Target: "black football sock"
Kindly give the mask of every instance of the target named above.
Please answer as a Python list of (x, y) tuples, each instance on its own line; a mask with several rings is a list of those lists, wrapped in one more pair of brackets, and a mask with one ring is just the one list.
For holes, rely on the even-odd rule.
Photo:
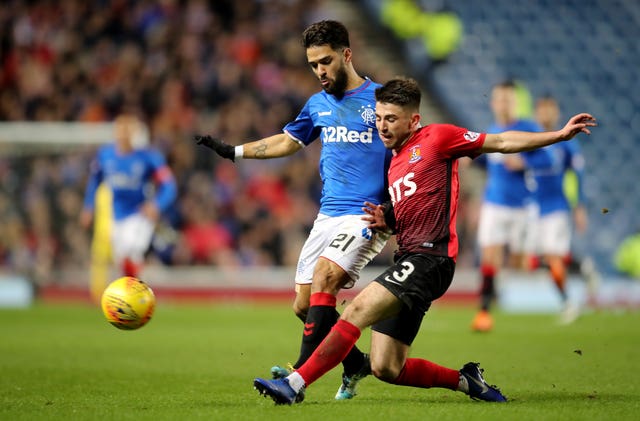
[[(363, 367), (365, 360), (364, 353), (360, 350), (354, 345), (349, 353), (342, 362), (344, 369), (344, 373), (348, 376), (358, 373)], [(368, 367), (367, 370), (371, 370)]]
[(488, 265), (483, 265), (481, 268), (482, 279), (481, 292), (480, 290), (481, 300), (481, 309), (486, 311), (490, 311), (489, 310), (493, 301), (495, 297), (495, 270), (492, 266)]
[(294, 368), (300, 367), (310, 356), (326, 336), (338, 319), (338, 314), (335, 309), (336, 303), (336, 297), (328, 293), (318, 292), (320, 293), (313, 293), (310, 298), (310, 305), (304, 327), (301, 346), (298, 361), (294, 364)]

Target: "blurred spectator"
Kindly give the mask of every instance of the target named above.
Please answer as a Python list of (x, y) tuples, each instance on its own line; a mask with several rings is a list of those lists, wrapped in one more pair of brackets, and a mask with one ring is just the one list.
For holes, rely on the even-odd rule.
[[(166, 155), (179, 188), (179, 204), (161, 223), (169, 234), (161, 238), (171, 253), (160, 258), (165, 264), (173, 264), (292, 265), (317, 212), (319, 191), (317, 150), (309, 148), (292, 160), (285, 159), (262, 165), (227, 165), (197, 151), (190, 140), (193, 133), (216, 132), (232, 143), (277, 132), (319, 87), (300, 49), (299, 33), (316, 18), (323, 1), (283, 0), (265, 1), (198, 0), (150, 2), (107, 0), (101, 2), (67, 1), (62, 2), (9, 0), (0, 3), (0, 121), (110, 121), (123, 112), (141, 115), (149, 129), (152, 145)], [(0, 267), (27, 273), (39, 282), (51, 281), (58, 266), (88, 267), (90, 251), (88, 234), (80, 230), (75, 219), (95, 148), (83, 148), (61, 153), (55, 150), (43, 150), (36, 156), (19, 156), (0, 160)]]

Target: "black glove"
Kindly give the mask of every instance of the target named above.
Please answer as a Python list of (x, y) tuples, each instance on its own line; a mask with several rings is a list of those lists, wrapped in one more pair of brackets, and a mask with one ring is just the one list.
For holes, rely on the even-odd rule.
[(226, 143), (218, 138), (214, 138), (209, 135), (195, 135), (194, 138), (197, 144), (205, 146), (215, 151), (221, 157), (235, 161), (235, 147)]

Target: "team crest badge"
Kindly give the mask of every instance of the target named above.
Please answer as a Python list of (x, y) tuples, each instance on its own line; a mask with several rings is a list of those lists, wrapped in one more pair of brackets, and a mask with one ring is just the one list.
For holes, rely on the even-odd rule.
[(464, 134), (465, 141), (466, 140), (469, 142), (475, 142), (480, 136), (480, 134), (476, 132), (468, 131)]
[(360, 110), (360, 114), (365, 124), (370, 125), (375, 124), (375, 112), (373, 108), (372, 108), (370, 104), (365, 105), (367, 106), (361, 106)]
[(419, 161), (422, 159), (420, 145), (417, 145), (410, 148), (409, 163), (414, 163)]

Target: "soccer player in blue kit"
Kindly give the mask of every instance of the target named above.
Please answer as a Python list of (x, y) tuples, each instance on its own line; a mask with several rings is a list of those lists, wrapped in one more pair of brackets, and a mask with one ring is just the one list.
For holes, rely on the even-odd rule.
[[(533, 230), (535, 237), (536, 253), (540, 255), (549, 269), (551, 277), (559, 292), (563, 307), (559, 321), (564, 324), (573, 322), (579, 316), (579, 307), (569, 299), (566, 289), (567, 265), (571, 250), (572, 212), (575, 229), (582, 234), (587, 229), (588, 220), (586, 211), (583, 184), (585, 161), (578, 142), (561, 142), (542, 149), (547, 153), (539, 159), (527, 160), (526, 165), (533, 175), (536, 186), (533, 195), (537, 210), (537, 216)], [(560, 115), (558, 104), (554, 97), (546, 96), (538, 99), (536, 103), (536, 119), (545, 131), (554, 130), (558, 124)], [(567, 171), (573, 171), (576, 177), (577, 187), (575, 208), (571, 206), (564, 190), (564, 181)]]
[[(135, 115), (124, 114), (117, 117), (114, 123), (115, 143), (100, 148), (91, 164), (91, 172), (86, 189), (83, 209), (80, 219), (80, 224), (88, 228), (92, 221), (97, 187), (104, 181), (112, 192), (113, 220), (111, 231), (113, 259), (123, 275), (137, 277), (144, 262), (144, 256), (150, 245), (156, 223), (161, 215), (176, 199), (177, 189), (173, 175), (163, 156), (159, 151), (149, 148), (135, 148), (134, 139), (141, 128), (141, 123)], [(155, 192), (151, 197), (148, 193), (150, 184), (155, 186)]]
[[(328, 333), (339, 317), (336, 307), (336, 296), (341, 288), (350, 288), (358, 280), (361, 269), (381, 251), (390, 235), (384, 232), (372, 231), (362, 219), (364, 202), (382, 203), (388, 199), (386, 175), (391, 155), (379, 138), (375, 125), (375, 89), (381, 85), (359, 75), (354, 68), (347, 29), (340, 22), (325, 20), (310, 25), (302, 34), (302, 41), (310, 67), (318, 78), (323, 90), (311, 96), (295, 120), (285, 125), (282, 133), (234, 147), (212, 136), (195, 136), (197, 143), (207, 146), (226, 159), (267, 159), (291, 155), (317, 139), (322, 142), (319, 170), (323, 185), (319, 212), (299, 257), (295, 279), (296, 297), (293, 306), (294, 312), (305, 323), (299, 357), (293, 368), (297, 368), (304, 363)], [(356, 393), (356, 383), (371, 372), (368, 357), (355, 347), (344, 360), (343, 381), (335, 397), (339, 400), (352, 398)], [(275, 365), (272, 369), (273, 378), (288, 376), (290, 370)]]
[[(471, 327), (474, 331), (486, 332), (492, 329), (493, 321), (489, 312), (491, 304), (495, 296), (495, 282), (499, 269), (503, 266), (505, 258), (505, 249), (508, 249), (510, 266), (521, 269), (525, 268), (529, 238), (527, 230), (528, 210), (527, 206), (533, 198), (525, 182), (525, 161), (520, 154), (506, 155), (492, 153), (486, 155), (486, 167), (487, 176), (483, 201), (480, 212), (478, 230), (478, 243), (481, 250), (480, 270), (482, 279), (480, 293), (480, 310), (473, 319)], [(510, 80), (498, 84), (493, 87), (490, 104), (495, 121), (486, 131), (491, 134), (511, 130), (530, 132), (540, 132), (540, 126), (533, 121), (518, 119), (517, 114), (516, 84)], [(540, 154), (540, 150), (521, 154)]]

